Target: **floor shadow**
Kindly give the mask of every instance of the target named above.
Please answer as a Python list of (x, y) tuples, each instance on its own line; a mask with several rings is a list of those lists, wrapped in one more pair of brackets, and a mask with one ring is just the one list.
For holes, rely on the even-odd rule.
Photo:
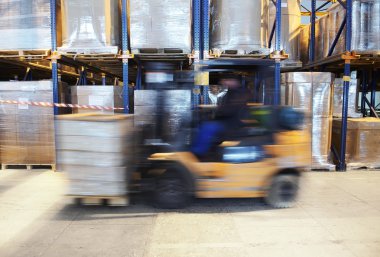
[[(206, 213), (208, 214), (249, 212), (271, 210), (273, 209), (264, 202), (262, 198), (236, 199), (194, 199), (192, 203), (187, 208), (181, 209), (161, 209), (153, 207), (150, 201), (142, 197), (133, 197), (130, 205), (125, 207), (117, 207), (101, 205), (99, 206), (89, 206), (74, 204), (67, 204), (60, 210), (56, 214), (54, 219), (59, 220), (73, 220), (73, 213), (75, 215), (74, 220), (94, 220), (109, 219), (132, 218), (146, 218), (153, 217), (161, 213), (177, 213), (190, 214), (195, 213), (199, 214)], [(107, 214), (112, 214), (112, 216), (107, 216)]]

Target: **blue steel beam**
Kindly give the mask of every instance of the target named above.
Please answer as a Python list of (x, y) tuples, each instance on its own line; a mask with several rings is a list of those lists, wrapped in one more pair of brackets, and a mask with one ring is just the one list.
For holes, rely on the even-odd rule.
[(362, 74), (361, 93), (362, 91), (361, 107), (361, 111), (364, 117), (367, 116), (366, 107), (366, 97), (367, 93), (368, 77), (368, 71), (365, 69), (363, 69)]
[(122, 0), (122, 49), (124, 58), (122, 60), (123, 82), (123, 101), (124, 113), (130, 113), (129, 106), (129, 87), (128, 83), (129, 79), (128, 73), (129, 69), (128, 64), (128, 59), (124, 56), (128, 54), (129, 47), (128, 36), (128, 15), (127, 17), (128, 12), (127, 8), (128, 8), (127, 0)]
[[(350, 79), (350, 60), (345, 60), (344, 70), (343, 97), (342, 115), (341, 132), (341, 139), (340, 158), (339, 163), (337, 169), (339, 171), (346, 171), (346, 160), (345, 156), (346, 152), (347, 127), (348, 103), (348, 98)], [(352, 0), (347, 0), (346, 3), (346, 52), (351, 52), (351, 47), (352, 25)]]
[[(56, 10), (56, 0), (50, 0), (50, 5), (51, 25), (51, 35), (52, 49), (53, 55), (56, 54), (57, 48), (57, 36), (56, 32), (57, 30), (56, 15), (57, 17)], [(53, 93), (53, 99), (54, 103), (58, 103), (59, 102), (59, 98), (58, 77), (58, 66), (57, 59), (53, 58), (52, 61), (52, 73)], [(54, 107), (54, 114), (57, 115), (58, 113), (58, 107)]]
[(376, 94), (377, 78), (377, 71), (375, 70), (372, 71), (372, 75), (371, 80), (372, 78), (371, 85), (371, 103), (370, 101), (371, 106), (375, 106), (376, 104)]
[(315, 61), (315, 39), (316, 33), (315, 29), (316, 13), (316, 0), (312, 0), (311, 5), (311, 28), (310, 43), (309, 54), (311, 62)]
[[(201, 50), (203, 53), (201, 57), (203, 59), (201, 60), (208, 59), (209, 53), (209, 4), (209, 0), (202, 0), (202, 7), (201, 11), (202, 23), (201, 29), (202, 28), (201, 32), (202, 40)], [(203, 104), (209, 104), (209, 100), (208, 96), (209, 86), (205, 85), (203, 85), (203, 91), (202, 89), (203, 97)]]
[[(277, 0), (276, 3), (276, 18), (275, 16), (276, 24), (276, 28), (275, 35), (276, 33), (275, 44), (275, 50), (278, 54), (281, 50), (281, 19), (282, 21), (281, 14), (281, 0)], [(280, 60), (276, 60), (275, 65), (275, 70), (274, 93), (274, 97), (273, 104), (276, 105), (280, 105), (281, 93), (280, 87), (281, 79), (281, 67)]]
[[(202, 33), (202, 0), (193, 0), (193, 25), (194, 27), (193, 32), (194, 58), (195, 65), (194, 70), (195, 73), (198, 72), (197, 64), (203, 59), (203, 53), (202, 44), (203, 46), (202, 38), (203, 40)], [(200, 86), (195, 84), (193, 89), (192, 96), (192, 102), (193, 108), (196, 108), (200, 103), (201, 93)]]

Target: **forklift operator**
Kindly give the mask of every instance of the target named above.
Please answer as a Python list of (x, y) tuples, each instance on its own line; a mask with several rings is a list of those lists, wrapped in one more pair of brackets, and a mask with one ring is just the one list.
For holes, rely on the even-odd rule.
[(240, 119), (241, 115), (240, 115), (247, 107), (247, 103), (249, 99), (250, 92), (240, 84), (240, 80), (236, 77), (229, 77), (221, 79), (220, 84), (229, 90), (221, 100), (220, 104), (217, 109), (214, 121), (208, 121), (201, 124), (199, 130), (192, 147), (192, 152), (199, 157), (204, 157), (209, 151), (213, 144), (222, 141), (223, 136), (228, 134), (239, 128), (243, 125)]

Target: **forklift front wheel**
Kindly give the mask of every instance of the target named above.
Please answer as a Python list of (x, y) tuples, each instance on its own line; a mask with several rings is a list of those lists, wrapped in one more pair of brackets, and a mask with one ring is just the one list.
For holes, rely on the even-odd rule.
[(177, 209), (186, 207), (189, 204), (191, 197), (190, 187), (185, 178), (179, 173), (171, 171), (167, 171), (156, 179), (156, 189), (154, 195), (155, 203), (157, 207), (167, 209)]
[(270, 205), (275, 208), (288, 208), (292, 207), (295, 203), (297, 197), (299, 184), (299, 176), (295, 175), (286, 174), (282, 175), (281, 174), (274, 177), (266, 198), (266, 202)]

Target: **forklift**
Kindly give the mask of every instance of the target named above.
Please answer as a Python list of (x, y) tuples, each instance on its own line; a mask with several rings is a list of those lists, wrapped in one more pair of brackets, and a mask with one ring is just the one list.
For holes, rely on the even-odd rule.
[[(304, 123), (304, 117), (303, 113), (289, 107), (249, 104), (240, 115), (241, 126), (225, 134), (212, 144), (206, 158), (197, 156), (188, 145), (178, 147), (178, 144), (168, 143), (157, 132), (156, 137), (161, 139), (152, 141), (148, 144), (141, 141), (137, 169), (137, 173), (143, 187), (142, 191), (147, 191), (151, 196), (155, 205), (160, 208), (171, 209), (183, 208), (190, 204), (193, 198), (264, 198), (269, 205), (275, 208), (287, 208), (293, 206), (297, 197), (301, 174), (310, 164), (310, 135), (301, 127)], [(186, 130), (188, 125), (193, 132), (205, 120), (212, 120), (215, 107), (202, 105), (193, 109), (192, 122), (183, 125), (182, 130)], [(165, 98), (161, 97), (157, 106), (161, 114), (157, 116), (156, 124), (162, 124), (165, 116), (165, 108), (158, 107), (165, 105)], [(164, 89), (160, 85), (152, 85), (154, 89), (160, 91), (162, 96)], [(177, 139), (184, 142), (184, 136), (179, 133)], [(139, 138), (144, 139), (143, 131)], [(163, 129), (158, 129), (161, 133)]]

